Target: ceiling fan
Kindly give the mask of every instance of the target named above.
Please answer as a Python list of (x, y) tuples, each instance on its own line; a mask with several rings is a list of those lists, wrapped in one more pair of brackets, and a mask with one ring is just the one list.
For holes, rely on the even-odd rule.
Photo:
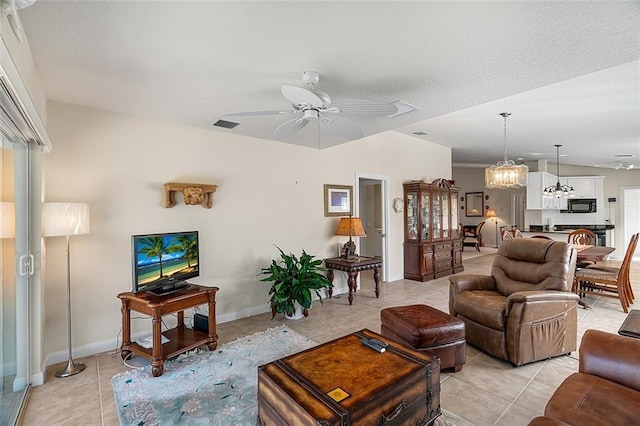
[(274, 132), (273, 136), (277, 139), (283, 139), (302, 129), (311, 122), (317, 122), (318, 128), (341, 138), (352, 140), (361, 138), (363, 134), (361, 128), (349, 118), (369, 118), (389, 116), (395, 114), (398, 110), (396, 105), (377, 101), (362, 99), (341, 99), (333, 102), (328, 94), (314, 89), (320, 78), (319, 73), (314, 71), (305, 71), (302, 77), (302, 81), (308, 88), (286, 85), (281, 86), (281, 93), (293, 106), (293, 110), (254, 111), (222, 114), (226, 117), (241, 116), (255, 116), (289, 114), (294, 114), (296, 117), (281, 124)]

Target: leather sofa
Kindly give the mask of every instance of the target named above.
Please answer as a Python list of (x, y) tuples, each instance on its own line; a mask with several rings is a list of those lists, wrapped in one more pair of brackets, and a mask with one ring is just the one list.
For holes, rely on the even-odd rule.
[(546, 406), (544, 416), (533, 419), (528, 425), (537, 426), (563, 424), (576, 426), (583, 425), (595, 426), (600, 425), (628, 425), (637, 424), (640, 420), (640, 339), (616, 335), (597, 330), (587, 330), (583, 337), (580, 348), (579, 371), (567, 377), (550, 398)]
[(467, 342), (492, 355), (510, 362), (516, 366), (572, 352), (577, 348), (577, 306), (579, 297), (571, 290), (576, 261), (576, 251), (567, 243), (543, 239), (519, 238), (504, 241), (498, 250), (491, 268), (491, 275), (456, 275), (449, 277), (450, 285), (449, 308), (451, 315), (465, 322)]

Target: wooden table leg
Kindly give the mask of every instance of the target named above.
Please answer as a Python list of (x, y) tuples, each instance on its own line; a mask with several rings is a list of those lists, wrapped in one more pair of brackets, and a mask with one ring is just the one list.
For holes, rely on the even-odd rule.
[(161, 327), (162, 325), (161, 316), (155, 313), (154, 312), (152, 320), (152, 331), (153, 335), (152, 339), (153, 343), (152, 350), (152, 373), (155, 378), (163, 374), (163, 370), (162, 347), (162, 340)]
[(208, 340), (209, 340), (207, 345), (210, 351), (214, 351), (217, 347), (217, 340), (218, 338), (216, 330), (216, 323), (215, 302), (215, 298), (214, 300), (215, 293), (211, 293), (213, 294), (209, 294), (208, 311)]
[(358, 272), (356, 271), (350, 271), (352, 272), (348, 272), (348, 282), (347, 280), (349, 290), (348, 297), (349, 304), (351, 305), (354, 297), (353, 294), (356, 290), (357, 282), (357, 278)]
[[(327, 272), (327, 277), (331, 284), (333, 284), (334, 276), (334, 274), (333, 269), (328, 269)], [(329, 298), (332, 298), (333, 291), (333, 287), (328, 288), (328, 292)]]
[(127, 359), (131, 352), (127, 349), (131, 346), (130, 310), (127, 301), (123, 299), (122, 302), (121, 312), (122, 314), (122, 325), (123, 331), (121, 351), (121, 355), (122, 359)]
[(378, 268), (374, 268), (374, 272), (373, 276), (375, 283), (375, 293), (377, 299), (379, 296), (379, 283), (380, 277), (379, 270)]

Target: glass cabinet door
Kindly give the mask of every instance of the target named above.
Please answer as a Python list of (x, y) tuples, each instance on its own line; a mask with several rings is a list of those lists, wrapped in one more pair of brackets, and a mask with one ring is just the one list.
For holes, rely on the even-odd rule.
[(417, 192), (408, 192), (406, 195), (406, 204), (405, 208), (406, 220), (406, 230), (405, 228), (406, 236), (406, 240), (417, 241), (418, 239), (418, 199)]
[(451, 228), (450, 219), (450, 198), (448, 192), (442, 192), (442, 225), (443, 227), (442, 234), (445, 239), (450, 237), (450, 226)]
[(430, 198), (428, 192), (423, 192), (421, 198), (421, 239), (422, 241), (431, 239), (430, 238), (429, 234), (430, 230), (430, 223), (431, 219), (430, 214)]
[(458, 203), (458, 198), (457, 194), (453, 193), (451, 195), (451, 216), (450, 220), (451, 226), (452, 238), (456, 238), (460, 237), (459, 213), (458, 208), (459, 210)]
[(432, 193), (433, 201), (432, 205), (433, 207), (432, 213), (433, 229), (433, 239), (442, 239), (442, 216), (441, 193), (437, 192)]

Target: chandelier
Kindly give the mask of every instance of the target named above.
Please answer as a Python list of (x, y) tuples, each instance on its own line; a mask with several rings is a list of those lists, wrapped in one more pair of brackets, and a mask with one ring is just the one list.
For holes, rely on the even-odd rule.
[(499, 189), (518, 188), (526, 186), (528, 182), (528, 166), (524, 165), (516, 165), (513, 161), (508, 159), (507, 152), (507, 134), (506, 125), (507, 117), (512, 114), (508, 112), (504, 112), (500, 114), (504, 119), (504, 160), (497, 163), (497, 165), (485, 169), (485, 186), (490, 189)]
[(571, 198), (576, 196), (574, 188), (568, 185), (561, 185), (559, 181), (559, 148), (563, 145), (553, 145), (556, 147), (557, 155), (557, 159), (556, 163), (557, 167), (557, 183), (548, 187), (544, 188), (543, 195), (544, 198)]

